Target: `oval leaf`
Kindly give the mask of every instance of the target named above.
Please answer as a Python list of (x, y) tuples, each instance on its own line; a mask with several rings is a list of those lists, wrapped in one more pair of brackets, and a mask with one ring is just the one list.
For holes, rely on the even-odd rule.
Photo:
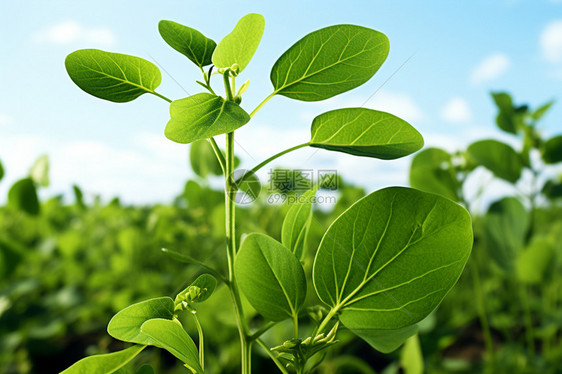
[(562, 162), (562, 134), (557, 136), (553, 137), (548, 140), (543, 144), (542, 149), (542, 157), (545, 162), (551, 164), (555, 163)]
[(62, 374), (80, 374), (103, 373), (112, 374), (124, 366), (140, 353), (146, 346), (142, 345), (136, 345), (123, 350), (107, 354), (96, 355), (85, 358), (77, 362), (61, 373)]
[(288, 249), (272, 238), (264, 234), (252, 233), (245, 238), (236, 257), (234, 267), (237, 283), (250, 303), (261, 315), (273, 321), (280, 321), (291, 317), (297, 314), (303, 303), (306, 295), (306, 280), (303, 268), (296, 256)]
[(409, 188), (391, 187), (373, 193), (360, 200), (343, 213), (330, 227), (323, 238), (316, 256), (313, 269), (313, 278), (316, 291), (323, 302), (340, 311), (340, 321), (351, 330), (374, 329), (397, 329), (411, 325), (426, 317), (441, 301), (460, 276), (470, 253), (473, 239), (470, 215), (464, 208), (448, 199)]
[(108, 52), (95, 49), (84, 49), (73, 52), (66, 57), (65, 64), (67, 72), (74, 83), (84, 91), (96, 97), (114, 102), (128, 102), (133, 100), (145, 93), (154, 93), (161, 81), (161, 74), (158, 68), (150, 62), (138, 57), (122, 54)]
[(514, 183), (520, 178), (523, 166), (521, 158), (513, 148), (506, 144), (495, 140), (482, 140), (471, 144), (467, 149), (469, 156), (479, 165), (483, 166), (489, 170), (497, 177), (505, 180)]
[(313, 200), (321, 184), (319, 184), (302, 194), (298, 199), (298, 201), (291, 206), (285, 217), (282, 228), (282, 244), (293, 252), (298, 259), (302, 259), (304, 255), (308, 233), (312, 219), (312, 208)]
[(539, 285), (546, 280), (548, 276), (552, 273), (553, 268), (556, 263), (555, 258), (555, 249), (552, 242), (548, 238), (542, 237), (538, 237), (533, 240), (529, 246), (518, 254), (516, 261), (516, 273), (519, 280), (524, 283), (529, 284)]
[(194, 63), (200, 67), (206, 66), (212, 64), (211, 57), (216, 46), (214, 41), (206, 37), (201, 33), (194, 29), (172, 21), (165, 20), (161, 20), (158, 25), (159, 32), (164, 41), (174, 49), (184, 55)]
[(412, 325), (397, 329), (388, 330), (378, 329), (362, 328), (350, 329), (353, 333), (365, 341), (375, 349), (380, 352), (384, 353), (388, 353), (392, 352), (398, 348), (409, 338), (417, 333), (419, 329), (418, 324)]
[(335, 25), (312, 32), (295, 43), (277, 60), (272, 69), (270, 76), (276, 94), (303, 101), (317, 101), (326, 99), (360, 86), (371, 78), (378, 70), (387, 57), (389, 50), (389, 40), (384, 34), (368, 28), (352, 25)]
[(107, 330), (110, 335), (115, 338), (123, 341), (148, 345), (154, 344), (152, 340), (141, 332), (141, 326), (148, 320), (155, 318), (173, 319), (174, 303), (172, 299), (168, 297), (161, 297), (144, 301), (130, 306), (117, 313), (109, 322)]
[(311, 129), (311, 139), (310, 146), (360, 156), (371, 157), (388, 160), (399, 158), (417, 151), (423, 146), (423, 138), (419, 132), (405, 121), (391, 114), (366, 108), (345, 108), (326, 112), (316, 117), (313, 121)]
[(224, 134), (233, 131), (249, 122), (250, 116), (240, 107), (236, 104), (232, 102), (224, 100), (222, 97), (206, 93), (201, 93), (182, 99), (173, 101), (170, 106), (170, 112), (171, 118), (165, 129), (165, 134), (168, 139), (178, 143), (187, 144), (202, 139), (206, 139), (216, 135)]
[(410, 169), (409, 179), (411, 187), (427, 192), (435, 193), (446, 197), (454, 201), (458, 201), (459, 199), (457, 191), (460, 189), (460, 183), (457, 178), (454, 168), (451, 162), (451, 155), (447, 152), (441, 149), (435, 148), (428, 148), (417, 154), (413, 159)]
[(31, 178), (24, 178), (13, 184), (8, 193), (8, 204), (31, 215), (38, 215), (40, 211), (40, 206), (35, 185)]
[(208, 299), (213, 293), (217, 285), (217, 281), (214, 277), (209, 274), (201, 274), (193, 283), (178, 294), (175, 300), (181, 299), (185, 299), (185, 297), (189, 292), (192, 287), (197, 287), (202, 291), (197, 298), (190, 300), (196, 302), (202, 302)]
[(212, 61), (215, 66), (219, 68), (225, 68), (230, 67), (235, 63), (239, 65), (239, 73), (249, 64), (258, 47), (262, 37), (265, 25), (265, 20), (263, 16), (259, 14), (251, 13), (241, 18), (236, 25), (232, 32), (223, 38), (216, 47), (212, 57)]
[(204, 373), (199, 363), (198, 352), (196, 346), (179, 321), (175, 320), (161, 319), (157, 318), (146, 321), (141, 327), (142, 333), (150, 337), (155, 343), (154, 345), (168, 351), (185, 364), (194, 373)]
[(499, 128), (504, 131), (512, 134), (516, 134), (518, 129), (517, 117), (514, 111), (513, 101), (511, 97), (508, 93), (501, 92), (490, 93), (498, 109), (498, 114), (496, 118), (496, 123)]
[(507, 197), (491, 204), (486, 215), (482, 219), (485, 241), (487, 249), (490, 255), (502, 269), (511, 272), (513, 269), (517, 255), (524, 245), (525, 237), (529, 223), (529, 219), (528, 214), (521, 202), (517, 199), (513, 197)]
[(43, 155), (36, 160), (30, 171), (30, 176), (33, 181), (37, 184), (46, 188), (49, 184), (49, 159), (47, 155)]

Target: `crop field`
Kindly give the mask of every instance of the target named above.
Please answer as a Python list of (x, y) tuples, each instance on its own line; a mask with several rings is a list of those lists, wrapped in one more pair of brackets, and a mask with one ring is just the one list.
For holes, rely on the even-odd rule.
[[(279, 4), (236, 3), (191, 4), (192, 15), (174, 13), (170, 2), (138, 5), (126, 20), (102, 13), (99, 6), (54, 2), (54, 8), (74, 19), (37, 30), (13, 54), (33, 56), (46, 67), (26, 76), (29, 87), (54, 87), (41, 99), (5, 96), (7, 105), (0, 107), (0, 193), (0, 270), (0, 374), (280, 373), (285, 374), (562, 373), (562, 136), (560, 90), (562, 39), (562, 3), (551, 0), (532, 5), (515, 1), (462, 5), (467, 14), (501, 10), (507, 15), (501, 26), (513, 33), (534, 29), (544, 62), (523, 60), (527, 37), (511, 50), (508, 37), (465, 44), (475, 55), (498, 49), (475, 66), (464, 88), (455, 80), (467, 55), (459, 49), (455, 67), (437, 64), (431, 56), (438, 46), (460, 44), (445, 31), (459, 14), (443, 0), (425, 8), (411, 1), (391, 5), (376, 1), (365, 8), (382, 11), (379, 16), (330, 3), (303, 5), (302, 12)], [(425, 49), (418, 44), (430, 31), (400, 33), (414, 14), (432, 16), (442, 36)], [(9, 91), (17, 72), (32, 60), (0, 63)], [(11, 112), (45, 121), (47, 127), (15, 126)], [(428, 108), (423, 110), (408, 96), (387, 90), (410, 85)], [(449, 101), (430, 119), (447, 125), (429, 125), (428, 114), (440, 94)], [(7, 24), (17, 21), (21, 6), (4, 4)], [(511, 83), (525, 64), (531, 65), (521, 83)], [(113, 27), (86, 26), (98, 16)], [(10, 30), (3, 26), (0, 36), (10, 46)], [(126, 5), (103, 2), (118, 14)], [(31, 13), (33, 19), (45, 13), (44, 3)], [(521, 21), (526, 27), (513, 27), (523, 14), (536, 16)], [(493, 36), (496, 25), (489, 22), (483, 30)], [(417, 80), (407, 69), (419, 72), (432, 68)], [(405, 22), (391, 26), (402, 10)], [(436, 84), (420, 88), (428, 79)]]

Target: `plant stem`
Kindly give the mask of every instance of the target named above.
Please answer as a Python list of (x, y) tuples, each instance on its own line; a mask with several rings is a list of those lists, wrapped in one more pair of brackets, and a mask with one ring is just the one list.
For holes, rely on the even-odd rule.
[(294, 338), (298, 338), (299, 323), (298, 322), (298, 313), (294, 313), (293, 316), (293, 326)]
[(228, 102), (229, 101), (234, 101), (234, 94), (233, 94), (229, 79), (230, 73), (230, 71), (225, 71), (224, 75), (223, 73), (223, 77), (225, 88), (225, 90)]
[(314, 336), (320, 334), (325, 328), (329, 322), (336, 314), (339, 309), (339, 307), (337, 308), (332, 308), (321, 323), (316, 330), (312, 335)]
[(274, 326), (277, 322), (274, 322), (270, 321), (262, 326), (262, 327), (248, 337), (249, 342), (250, 341), (253, 341), (257, 339), (267, 331)]
[(483, 292), (481, 287), (481, 283), (479, 271), (475, 258), (474, 257), (470, 265), (472, 272), (472, 276), (474, 291), (476, 295), (477, 308), (478, 314), (484, 337), (486, 351), (492, 363), (492, 367), (495, 368), (495, 355), (492, 337), (487, 316), (484, 300)]
[(213, 137), (212, 136), (209, 140), (214, 152), (221, 167), (224, 176), (225, 174), (226, 176), (226, 161), (224, 156), (222, 152)]
[(240, 185), (246, 180), (252, 176), (259, 170), (264, 166), (271, 162), (272, 161), (288, 153), (293, 151), (304, 147), (309, 146), (309, 142), (301, 144), (300, 144), (282, 151), (270, 157), (259, 164), (243, 175), (238, 182), (238, 185)]
[(256, 342), (261, 346), (283, 374), (289, 374), (289, 373), (278, 358), (274, 355), (264, 342), (260, 339), (256, 339)]
[(531, 359), (534, 360), (535, 355), (534, 332), (533, 324), (528, 295), (528, 291), (525, 285), (520, 285), (520, 296), (523, 306), (524, 311), (525, 329), (525, 334), (529, 351), (530, 351)]
[(277, 93), (275, 90), (273, 93), (272, 93), (263, 100), (250, 114), (250, 117), (252, 117)]
[(151, 91), (150, 93), (168, 102), (169, 103), (173, 102), (172, 101), (172, 100), (166, 97), (165, 96), (154, 91)]
[(195, 322), (199, 337), (199, 359), (201, 368), (204, 370), (204, 337), (202, 328), (200, 323), (195, 313), (191, 312), (190, 314), (192, 315)]

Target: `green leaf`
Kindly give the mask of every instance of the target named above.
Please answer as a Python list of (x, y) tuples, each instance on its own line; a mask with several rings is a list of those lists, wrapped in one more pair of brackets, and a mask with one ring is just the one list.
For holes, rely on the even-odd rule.
[(214, 136), (231, 132), (235, 130), (249, 122), (250, 117), (243, 109), (233, 102), (227, 101), (221, 97), (207, 93), (201, 93), (182, 99), (173, 101), (170, 106), (170, 112), (171, 118), (165, 129), (165, 134), (168, 139), (178, 143), (187, 144), (202, 139), (206, 139)]
[(30, 178), (37, 184), (46, 188), (49, 184), (49, 159), (47, 155), (43, 155), (36, 160), (32, 167), (30, 171)]
[(321, 300), (339, 312), (340, 321), (351, 330), (397, 329), (411, 325), (425, 318), (441, 301), (457, 281), (470, 254), (473, 240), (470, 215), (464, 208), (448, 199), (409, 188), (391, 187), (370, 194), (357, 202), (335, 220), (323, 237), (314, 262), (313, 279), (317, 293)]
[(529, 246), (518, 254), (516, 261), (516, 273), (519, 280), (524, 283), (539, 285), (543, 282), (552, 271), (555, 264), (555, 254), (553, 244), (548, 238), (538, 237), (533, 240)]
[(544, 185), (542, 191), (542, 193), (546, 195), (549, 199), (554, 199), (562, 197), (562, 182), (560, 181), (548, 180)]
[(531, 117), (536, 121), (540, 120), (548, 111), (555, 102), (555, 100), (550, 100), (552, 101), (547, 102), (537, 109), (531, 114)]
[(262, 15), (251, 13), (241, 18), (236, 25), (231, 33), (224, 37), (217, 46), (212, 56), (212, 62), (218, 68), (225, 68), (230, 67), (235, 63), (239, 65), (239, 72), (243, 71), (249, 63), (257, 49), (264, 31), (265, 24), (265, 20)]
[(405, 343), (401, 351), (400, 358), (401, 365), (404, 370), (405, 374), (424, 374), (424, 361), (418, 334), (411, 336)]
[(3, 178), (4, 174), (4, 170), (1, 160), (0, 162), (0, 182)]
[(370, 109), (362, 108), (345, 108), (330, 111), (317, 116), (313, 121), (311, 129), (311, 139), (310, 146), (360, 156), (379, 158), (387, 160), (396, 159), (410, 154), (420, 149), (423, 145), (423, 138), (419, 132), (405, 121), (391, 114)]
[(416, 155), (413, 159), (410, 169), (409, 179), (411, 187), (427, 192), (435, 193), (456, 201), (460, 200), (457, 192), (460, 187), (460, 183), (456, 177), (456, 173), (451, 160), (451, 155), (447, 152), (441, 149), (435, 148), (427, 148)]
[(382, 329), (358, 328), (350, 329), (353, 333), (365, 341), (375, 349), (380, 352), (384, 353), (388, 353), (392, 352), (398, 348), (409, 338), (418, 332), (418, 327), (416, 323), (402, 328), (389, 330)]
[(201, 33), (194, 29), (172, 21), (165, 20), (161, 20), (158, 25), (159, 33), (166, 43), (174, 49), (185, 56), (194, 63), (200, 67), (206, 66), (212, 64), (211, 57), (216, 46), (214, 41), (206, 37)]
[(352, 25), (335, 25), (312, 32), (298, 41), (285, 52), (275, 63), (270, 74), (271, 81), (275, 89), (274, 94), (279, 94), (294, 99), (305, 101), (317, 101), (329, 98), (357, 87), (368, 81), (378, 70), (385, 60), (389, 51), (389, 40), (383, 33), (364, 27)]
[(238, 284), (252, 306), (264, 317), (273, 321), (280, 321), (296, 315), (304, 302), (306, 294), (306, 280), (303, 268), (296, 256), (288, 249), (272, 238), (264, 234), (252, 233), (245, 238), (235, 259), (234, 269)]
[(135, 374), (154, 374), (154, 370), (152, 366), (149, 364), (144, 364), (137, 370)]
[(217, 159), (211, 144), (206, 140), (201, 139), (193, 142), (190, 148), (190, 163), (193, 171), (200, 177), (205, 178), (209, 175), (222, 175), (222, 171), (221, 166)]
[(545, 163), (552, 164), (562, 162), (562, 135), (558, 135), (549, 139), (543, 144), (542, 149), (542, 157)]
[(292, 205), (288, 211), (283, 222), (282, 231), (282, 244), (293, 252), (298, 259), (303, 259), (306, 247), (306, 242), (312, 218), (312, 210), (313, 200), (321, 184), (319, 184), (304, 193), (299, 197), (297, 202)]
[(204, 373), (199, 363), (198, 352), (196, 346), (181, 324), (178, 320), (173, 320), (156, 318), (146, 321), (141, 327), (142, 333), (150, 337), (156, 346), (166, 350), (180, 360), (194, 373)]
[(482, 226), (484, 230), (484, 236), (487, 249), (490, 255), (503, 270), (510, 272), (513, 270), (515, 261), (518, 253), (524, 245), (527, 230), (529, 222), (528, 214), (521, 202), (517, 199), (513, 197), (507, 197), (493, 203), (489, 208), (487, 213), (482, 219)]
[(130, 102), (146, 92), (154, 94), (161, 81), (161, 74), (158, 68), (150, 62), (141, 58), (122, 54), (108, 52), (95, 49), (84, 49), (73, 52), (66, 57), (65, 64), (67, 72), (74, 83), (84, 91), (96, 97), (114, 102)]
[(152, 345), (154, 341), (141, 332), (141, 327), (145, 321), (156, 318), (173, 319), (174, 303), (172, 299), (168, 297), (161, 297), (140, 302), (132, 305), (118, 312), (109, 322), (107, 330), (110, 336), (123, 341), (147, 345)]
[(177, 298), (181, 298), (182, 295), (187, 295), (192, 287), (198, 287), (201, 291), (200, 296), (197, 298), (190, 301), (197, 302), (202, 302), (208, 299), (213, 293), (217, 285), (217, 281), (212, 275), (208, 274), (202, 274), (189, 286), (179, 293)]
[(147, 346), (141, 345), (135, 345), (124, 350), (107, 354), (96, 355), (85, 358), (77, 362), (61, 373), (62, 374), (80, 374), (103, 373), (110, 374), (115, 372), (124, 366), (142, 351)]
[(24, 178), (13, 184), (8, 193), (8, 204), (31, 215), (38, 215), (40, 211), (40, 207), (35, 184), (31, 178)]
[(518, 153), (513, 148), (506, 144), (495, 140), (482, 140), (472, 143), (467, 149), (469, 156), (479, 165), (483, 166), (489, 170), (497, 177), (505, 180), (514, 184), (520, 178), (523, 166), (522, 160)]
[(507, 93), (503, 92), (498, 92), (496, 93), (491, 93), (493, 99), (497, 106), (499, 110), (496, 119), (496, 123), (499, 128), (504, 131), (513, 134), (517, 133), (518, 126), (511, 96)]

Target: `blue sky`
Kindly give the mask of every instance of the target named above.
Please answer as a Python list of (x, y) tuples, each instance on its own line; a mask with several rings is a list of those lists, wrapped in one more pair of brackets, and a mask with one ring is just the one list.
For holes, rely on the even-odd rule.
[[(560, 100), (562, 83), (562, 0), (392, 1), (298, 1), (268, 2), (254, 0), (205, 3), (192, 1), (105, 1), (87, 2), (65, 1), (2, 1), (0, 8), (0, 70), (2, 85), (0, 92), (0, 158), (6, 170), (6, 177), (0, 184), (0, 200), (5, 198), (10, 183), (26, 175), (34, 159), (45, 153), (51, 157), (51, 186), (41, 193), (45, 196), (70, 192), (72, 183), (80, 185), (89, 196), (98, 192), (105, 198), (117, 196), (130, 203), (166, 202), (182, 190), (184, 180), (192, 175), (187, 166), (187, 147), (170, 142), (162, 134), (169, 116), (167, 103), (148, 94), (129, 104), (115, 104), (97, 99), (82, 92), (70, 81), (64, 69), (64, 56), (78, 48), (95, 48), (140, 56), (163, 66), (163, 81), (158, 91), (175, 100), (201, 91), (194, 82), (200, 73), (187, 59), (167, 46), (157, 32), (158, 20), (169, 19), (195, 28), (217, 42), (232, 29), (239, 18), (250, 12), (262, 13), (266, 20), (265, 33), (254, 59), (240, 77), (240, 83), (250, 78), (250, 87), (244, 96), (243, 107), (249, 111), (272, 91), (268, 73), (276, 59), (291, 45), (307, 33), (326, 26), (343, 23), (357, 24), (384, 32), (390, 39), (391, 47), (388, 59), (373, 79), (357, 89), (323, 102), (305, 103), (276, 96), (237, 136), (242, 166), (249, 168), (274, 153), (308, 140), (310, 123), (315, 116), (327, 110), (347, 106), (364, 106), (390, 112), (406, 119), (423, 134), (427, 145), (436, 145), (452, 150), (484, 137), (500, 137), (494, 126), (495, 110), (488, 93), (494, 90), (507, 90), (514, 95), (516, 102), (536, 106), (553, 98)], [(389, 161), (359, 158), (332, 152), (304, 149), (281, 158), (276, 164), (288, 167), (337, 169), (342, 176), (371, 190), (385, 186), (407, 184), (407, 171), (411, 158)], [(546, 135), (562, 132), (562, 105), (559, 101), (540, 125)]]

